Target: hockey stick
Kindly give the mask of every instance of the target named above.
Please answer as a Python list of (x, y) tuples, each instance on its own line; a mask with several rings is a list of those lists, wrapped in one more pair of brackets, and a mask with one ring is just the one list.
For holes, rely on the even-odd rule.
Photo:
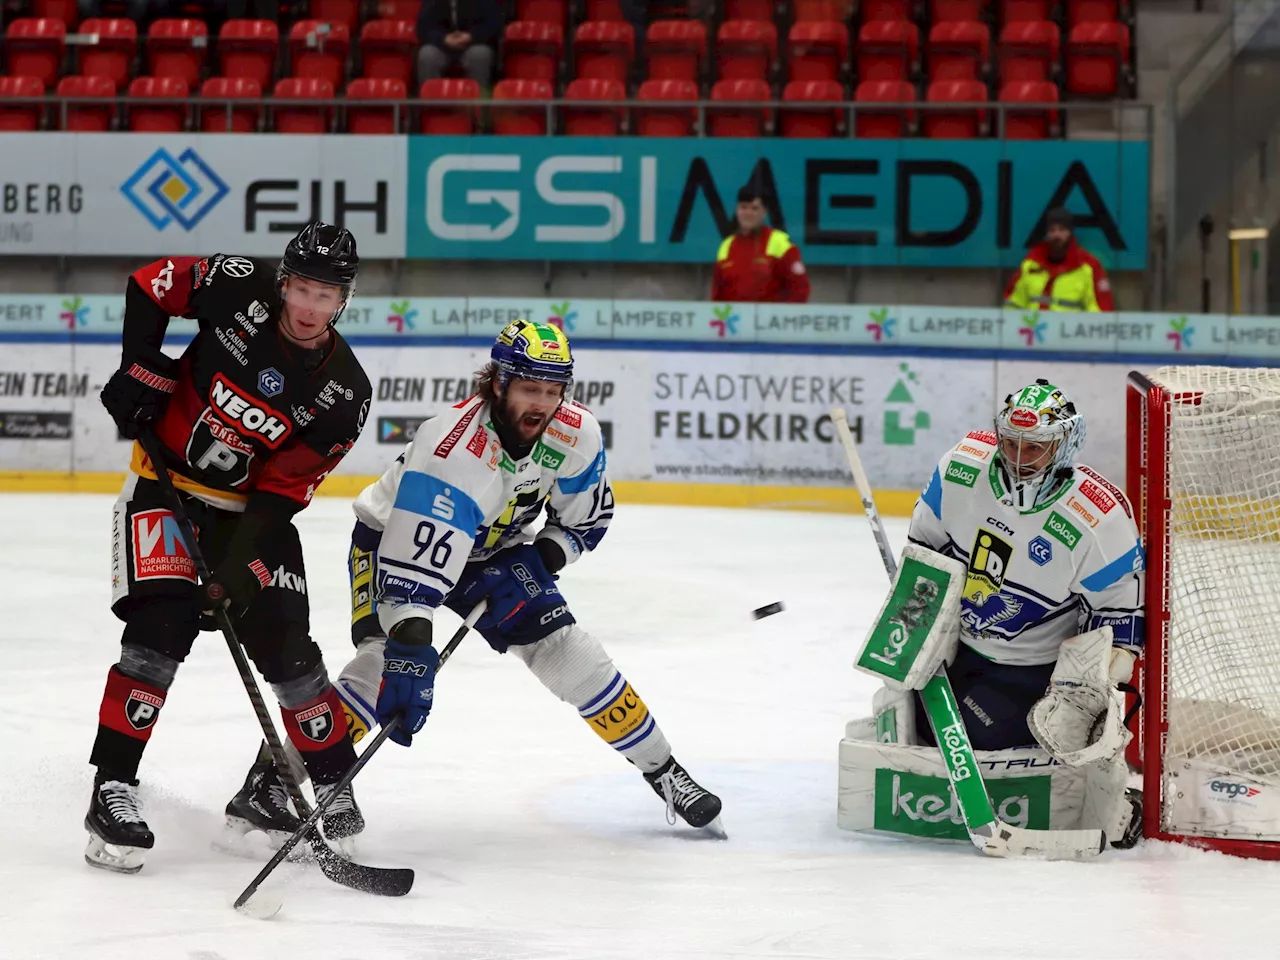
[[(1102, 830), (1030, 830), (1009, 825), (997, 817), (979, 770), (970, 740), (944, 667), (940, 667), (919, 693), (947, 769), (950, 782), (971, 840), (980, 851), (987, 855), (1001, 858), (1031, 856), (1046, 859), (1086, 859), (1101, 853), (1107, 843)], [(897, 561), (889, 545), (886, 531), (874, 503), (873, 494), (850, 430), (845, 409), (833, 408), (830, 415), (839, 436), (890, 582), (897, 576)]]
[[(300, 815), (306, 816), (312, 811), (296, 781), (253, 673), (240, 643), (229, 613), (219, 605), (213, 613), (223, 634), (258, 721), (281, 780)], [(326, 843), (314, 828), (307, 837), (322, 873), (330, 880), (353, 889), (384, 896), (403, 896), (412, 888), (414, 872), (406, 868), (384, 868), (365, 865), (345, 859)], [(152, 465), (159, 485), (179, 526), (188, 552), (196, 568), (201, 584), (211, 584), (211, 571), (198, 543), (194, 526), (168, 473), (158, 440), (152, 432), (144, 431), (138, 439)]]
[[(397, 715), (388, 724), (384, 725), (377, 736), (340, 780), (288, 839), (242, 892), (233, 904), (235, 908), (256, 917), (265, 918), (273, 915), (279, 908), (277, 903), (264, 904), (260, 910), (254, 908), (250, 901), (262, 883), (315, 826), (317, 822), (337, 796), (344, 791), (387, 739), (391, 732), (398, 727), (400, 719)], [(441, 652), (438, 667), (443, 667), (467, 633), (487, 607), (487, 601), (481, 601), (472, 610)], [(243, 910), (248, 903), (249, 910)]]

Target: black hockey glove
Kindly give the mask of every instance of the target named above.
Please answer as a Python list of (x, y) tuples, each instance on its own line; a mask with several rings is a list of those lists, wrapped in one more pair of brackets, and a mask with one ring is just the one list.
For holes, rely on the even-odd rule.
[(232, 616), (240, 617), (245, 614), (260, 591), (271, 583), (272, 574), (258, 557), (241, 554), (228, 556), (211, 574), (212, 580), (205, 585), (205, 614), (219, 607), (226, 609)]
[(174, 376), (177, 362), (161, 354), (144, 359), (126, 359), (120, 370), (112, 374), (100, 394), (101, 402), (116, 423), (121, 435), (127, 439), (136, 439), (143, 429), (161, 416), (176, 386)]

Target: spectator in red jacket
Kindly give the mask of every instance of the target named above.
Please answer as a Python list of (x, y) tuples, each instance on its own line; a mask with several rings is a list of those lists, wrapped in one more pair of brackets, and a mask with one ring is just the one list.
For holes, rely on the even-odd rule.
[(714, 270), (710, 300), (725, 302), (808, 302), (810, 285), (799, 249), (785, 232), (767, 226), (764, 222), (766, 214), (761, 191), (751, 183), (739, 190), (736, 211), (737, 231), (724, 239), (718, 251)]
[(1023, 310), (1075, 312), (1112, 312), (1114, 308), (1111, 286), (1104, 269), (1098, 260), (1078, 243), (1074, 233), (1074, 220), (1070, 212), (1062, 208), (1056, 208), (1047, 212), (1045, 240), (1031, 248), (1006, 287), (1005, 304)]

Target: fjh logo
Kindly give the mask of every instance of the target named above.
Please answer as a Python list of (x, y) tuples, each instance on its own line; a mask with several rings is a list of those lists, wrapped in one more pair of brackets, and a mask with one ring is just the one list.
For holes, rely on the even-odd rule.
[(735, 313), (732, 305), (726, 304), (712, 308), (715, 319), (709, 320), (709, 326), (716, 331), (719, 338), (736, 335), (738, 331), (739, 316)]
[(1023, 314), (1021, 321), (1021, 326), (1018, 333), (1023, 336), (1027, 346), (1031, 347), (1038, 343), (1044, 343), (1045, 337), (1045, 327), (1044, 318), (1037, 314)]
[(157, 230), (164, 230), (174, 221), (189, 232), (228, 194), (229, 188), (195, 151), (188, 148), (176, 157), (163, 147), (155, 151), (120, 188), (122, 192)]
[(870, 311), (871, 322), (866, 325), (865, 329), (872, 334), (874, 342), (880, 342), (894, 337), (894, 327), (896, 323), (896, 319), (888, 316), (888, 308), (883, 308)]
[(576, 325), (577, 311), (572, 309), (572, 301), (565, 301), (561, 303), (551, 305), (551, 314), (546, 321), (549, 325), (554, 326), (566, 333), (572, 332)]
[(1186, 315), (1170, 319), (1169, 324), (1170, 332), (1166, 335), (1166, 339), (1172, 342), (1174, 350), (1178, 352), (1184, 349), (1190, 349), (1192, 345), (1191, 338), (1195, 331), (1194, 327), (1189, 325), (1189, 319)]
[(88, 322), (89, 307), (83, 305), (83, 298), (76, 297), (72, 299), (61, 301), (62, 310), (58, 317), (65, 323), (68, 330), (73, 330), (79, 327), (87, 326)]
[(390, 304), (392, 312), (387, 318), (388, 324), (392, 326), (397, 334), (415, 329), (415, 319), (419, 312), (415, 309), (410, 309), (410, 300), (394, 301)]

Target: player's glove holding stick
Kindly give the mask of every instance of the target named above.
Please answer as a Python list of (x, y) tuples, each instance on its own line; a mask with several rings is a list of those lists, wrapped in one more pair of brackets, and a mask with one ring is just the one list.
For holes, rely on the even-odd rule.
[(176, 387), (175, 373), (178, 362), (158, 352), (153, 356), (125, 357), (119, 370), (111, 375), (100, 394), (101, 402), (117, 425), (121, 435), (127, 439), (137, 439), (143, 429), (162, 415)]
[(385, 726), (399, 713), (401, 722), (389, 735), (393, 741), (403, 746), (411, 746), (413, 735), (421, 730), (433, 705), (434, 683), (440, 657), (432, 645), (432, 620), (420, 617), (413, 617), (396, 623), (391, 630), (385, 647), (383, 678), (375, 710), (379, 724)]
[(468, 565), (456, 588), (462, 607), (471, 607), (482, 601), (487, 601), (487, 610), (475, 626), (482, 633), (489, 631), (500, 634), (511, 632), (533, 609), (541, 612), (549, 605), (553, 606), (563, 602), (554, 585), (554, 574), (564, 565), (562, 556), (544, 555), (543, 550), (559, 552), (559, 548), (544, 541), (539, 542), (547, 545), (541, 549), (533, 543), (523, 543), (502, 550), (486, 560)]

